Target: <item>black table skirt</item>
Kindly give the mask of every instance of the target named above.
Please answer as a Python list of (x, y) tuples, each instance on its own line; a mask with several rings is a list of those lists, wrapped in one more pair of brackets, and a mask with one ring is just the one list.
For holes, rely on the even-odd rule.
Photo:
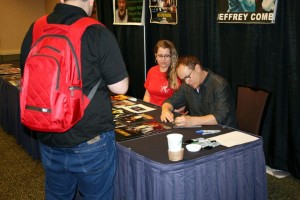
[(28, 129), (21, 124), (20, 118), (19, 95), (19, 91), (17, 87), (11, 84), (2, 78), (0, 76), (0, 124), (3, 129), (6, 133), (14, 135), (18, 144), (22, 146), (28, 154), (35, 160), (40, 158), (39, 148), (38, 141), (35, 137), (34, 132)]

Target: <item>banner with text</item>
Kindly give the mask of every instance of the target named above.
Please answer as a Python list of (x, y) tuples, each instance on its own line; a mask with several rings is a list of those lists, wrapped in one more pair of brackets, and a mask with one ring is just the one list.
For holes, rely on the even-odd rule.
[(113, 25), (144, 25), (144, 1), (142, 0), (113, 0), (113, 5), (114, 21)]
[(275, 23), (276, 12), (277, 8), (277, 0), (218, 0), (218, 11), (217, 22), (222, 23), (247, 23), (260, 24), (264, 23), (267, 24)]
[(149, 7), (151, 16), (150, 23), (167, 24), (177, 24), (177, 0), (149, 0)]

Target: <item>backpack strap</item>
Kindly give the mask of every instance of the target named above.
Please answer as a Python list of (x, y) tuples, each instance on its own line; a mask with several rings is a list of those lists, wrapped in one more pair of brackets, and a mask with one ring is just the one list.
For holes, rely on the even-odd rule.
[(101, 78), (97, 83), (98, 84), (94, 85), (92, 89), (88, 95), (89, 96), (84, 95), (83, 98), (85, 99), (84, 102), (84, 108), (85, 108), (87, 107), (89, 103), (92, 99), (96, 92), (98, 87), (100, 84), (102, 80)]
[(88, 17), (83, 17), (78, 20), (71, 25), (71, 28), (70, 33), (73, 35), (69, 35), (69, 37), (73, 43), (74, 44), (80, 40), (83, 34), (83, 33), (86, 29), (88, 27), (92, 25), (99, 24), (103, 26), (100, 22), (92, 18)]
[[(105, 26), (98, 21), (92, 18), (88, 17), (83, 17), (85, 18), (81, 18), (71, 25), (71, 29), (69, 33), (69, 38), (73, 44), (78, 44), (76, 43), (81, 42), (81, 38), (83, 34), (83, 33), (86, 29), (88, 27), (95, 24), (99, 24), (103, 26)], [(102, 80), (101, 78), (97, 83), (97, 84), (93, 86), (92, 90), (90, 92), (87, 97), (90, 101), (91, 100), (95, 94)], [(79, 55), (81, 58), (81, 51), (79, 51)], [(83, 101), (85, 102), (85, 107), (87, 106), (86, 102), (89, 102), (87, 101)], [(77, 47), (80, 47), (82, 45), (77, 45)]]
[(47, 15), (45, 15), (43, 16), (36, 21), (33, 26), (32, 39), (32, 45), (36, 42), (38, 38), (42, 36), (45, 25), (47, 25)]
[(88, 95), (88, 99), (91, 100), (96, 92), (96, 91), (102, 80), (101, 78), (97, 83), (92, 89)]
[(59, 24), (48, 24), (47, 19), (48, 15), (45, 15), (40, 18), (34, 23), (33, 32), (33, 40), (32, 45), (36, 42), (38, 38), (42, 36), (45, 30), (58, 28), (66, 31), (72, 43), (75, 44), (80, 40), (83, 33), (89, 25), (90, 26), (96, 24), (104, 25), (98, 21), (94, 19), (89, 17), (85, 17), (81, 18), (72, 24), (71, 25)]

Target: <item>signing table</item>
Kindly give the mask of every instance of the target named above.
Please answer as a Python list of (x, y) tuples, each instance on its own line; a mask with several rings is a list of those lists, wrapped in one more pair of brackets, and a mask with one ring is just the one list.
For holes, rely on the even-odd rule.
[[(192, 200), (209, 199), (213, 200), (222, 199), (228, 200), (267, 199), (267, 186), (266, 179), (265, 160), (262, 145), (262, 139), (258, 137), (254, 140), (243, 144), (226, 147), (222, 145), (209, 149), (202, 149), (198, 152), (189, 152), (185, 149), (183, 161), (173, 162), (168, 159), (166, 135), (171, 132), (182, 133), (184, 136), (183, 140), (187, 140), (200, 137), (213, 137), (208, 135), (202, 136), (195, 133), (195, 129), (173, 129), (168, 132), (117, 143), (119, 158), (119, 165), (115, 180), (115, 199), (134, 200), (140, 199), (147, 200)], [(221, 130), (220, 137), (227, 133), (231, 134), (233, 130), (227, 127), (215, 126), (203, 126), (202, 129), (217, 129)], [(245, 133), (237, 132), (241, 134)]]
[[(183, 160), (175, 162), (169, 161), (167, 150), (167, 142), (166, 135), (170, 133), (180, 133), (184, 135), (183, 141), (201, 137), (206, 138), (218, 136), (229, 135), (235, 130), (229, 127), (215, 126), (204, 126), (200, 129), (213, 130), (221, 130), (221, 132), (213, 135), (200, 135), (194, 132), (199, 129), (192, 128), (184, 129), (167, 129), (159, 123), (160, 107), (154, 106), (141, 101), (135, 103), (141, 103), (154, 108), (156, 110), (145, 113), (141, 116), (133, 116), (121, 118), (119, 131), (125, 137), (128, 131), (132, 134), (136, 131), (141, 132), (145, 131), (148, 134), (122, 141), (122, 136), (117, 143), (118, 153), (118, 168), (115, 179), (115, 200), (189, 200), (212, 199), (210, 200), (223, 199), (227, 200), (267, 199), (267, 186), (266, 179), (265, 160), (262, 145), (262, 138), (244, 133), (241, 133), (256, 139), (248, 142), (230, 146), (227, 146), (223, 144), (210, 149), (202, 149), (198, 152), (189, 152), (185, 149)], [(19, 95), (18, 88), (14, 85), (10, 83), (2, 77), (0, 77), (0, 123), (3, 129), (8, 133), (13, 134), (16, 138), (18, 143), (23, 146), (27, 153), (35, 159), (40, 159), (39, 153), (38, 143), (33, 132), (21, 125), (19, 113)], [(131, 110), (137, 110), (146, 109), (145, 107), (132, 105)], [(135, 121), (144, 120), (139, 126), (133, 125)], [(148, 122), (152, 115), (157, 122)], [(232, 137), (228, 139), (233, 141), (238, 138)], [(122, 128), (122, 123), (128, 124)], [(118, 114), (118, 110), (112, 111)], [(166, 124), (168, 127), (173, 125)], [(218, 141), (219, 138), (213, 138)]]

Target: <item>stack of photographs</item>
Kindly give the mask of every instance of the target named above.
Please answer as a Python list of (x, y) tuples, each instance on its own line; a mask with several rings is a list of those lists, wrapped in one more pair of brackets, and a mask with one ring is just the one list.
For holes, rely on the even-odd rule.
[(114, 117), (115, 126), (116, 140), (118, 141), (122, 141), (140, 137), (148, 136), (165, 132), (172, 128), (161, 123), (156, 121), (153, 116), (147, 113), (156, 109), (139, 103), (128, 100), (128, 98), (118, 96), (117, 99), (123, 99), (121, 100), (116, 100), (116, 98), (112, 98), (112, 103), (113, 107), (112, 109), (112, 113)]
[(4, 75), (15, 74), (20, 74), (21, 72), (20, 68), (12, 67), (12, 65), (10, 64), (1, 64), (0, 67), (0, 75)]
[(21, 77), (21, 72), (20, 68), (13, 67), (13, 65), (11, 64), (0, 64), (0, 76), (7, 81), (18, 88)]
[(0, 76), (11, 84), (17, 87), (19, 87), (20, 82), (21, 78), (21, 74), (14, 74), (10, 75), (6, 75)]

